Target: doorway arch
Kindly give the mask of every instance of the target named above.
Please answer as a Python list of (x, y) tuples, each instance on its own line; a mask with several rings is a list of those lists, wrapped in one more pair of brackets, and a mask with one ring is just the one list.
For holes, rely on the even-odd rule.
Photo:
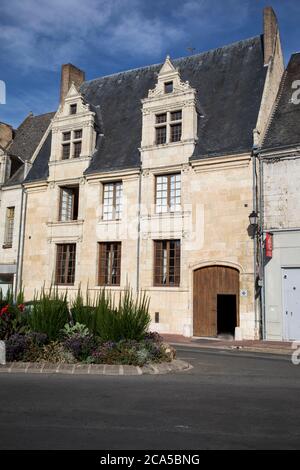
[(227, 333), (234, 334), (234, 330), (235, 326), (239, 326), (239, 278), (240, 274), (238, 269), (230, 266), (212, 264), (214, 265), (201, 267), (193, 271), (193, 336), (199, 336), (214, 337), (221, 333)]

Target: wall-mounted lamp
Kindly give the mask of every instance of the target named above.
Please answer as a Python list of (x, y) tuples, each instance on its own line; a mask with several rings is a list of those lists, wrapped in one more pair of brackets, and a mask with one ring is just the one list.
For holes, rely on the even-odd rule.
[(253, 210), (249, 216), (250, 225), (254, 227), (252, 228), (257, 228), (258, 222), (258, 214), (254, 211)]

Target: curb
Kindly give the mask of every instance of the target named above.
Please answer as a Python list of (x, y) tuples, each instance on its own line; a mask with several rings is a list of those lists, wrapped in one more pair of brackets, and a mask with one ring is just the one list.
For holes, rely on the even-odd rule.
[(87, 375), (123, 376), (158, 375), (190, 370), (193, 367), (188, 363), (184, 361), (175, 359), (170, 362), (159, 363), (155, 364), (151, 363), (142, 367), (130, 365), (87, 364), (72, 364), (42, 363), (11, 362), (4, 365), (0, 365), (0, 373), (4, 373), (53, 374)]
[(253, 346), (254, 347), (248, 346), (243, 346), (227, 345), (229, 346), (221, 345), (211, 345), (195, 343), (196, 344), (173, 342), (169, 342), (170, 345), (175, 347), (179, 346), (180, 347), (185, 347), (193, 349), (206, 349), (219, 350), (249, 352), (260, 353), (264, 354), (285, 355), (291, 355), (294, 351), (291, 349), (261, 348)]

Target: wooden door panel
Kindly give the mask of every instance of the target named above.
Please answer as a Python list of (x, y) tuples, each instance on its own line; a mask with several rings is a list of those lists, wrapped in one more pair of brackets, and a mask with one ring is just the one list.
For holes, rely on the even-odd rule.
[(237, 301), (237, 326), (239, 323), (239, 316), (238, 312), (239, 300), (239, 272), (233, 268), (222, 266), (208, 266), (210, 267), (201, 268), (195, 271), (193, 277), (193, 324), (194, 336), (206, 336), (211, 337), (216, 336), (217, 332), (217, 294), (229, 294), (236, 295)]

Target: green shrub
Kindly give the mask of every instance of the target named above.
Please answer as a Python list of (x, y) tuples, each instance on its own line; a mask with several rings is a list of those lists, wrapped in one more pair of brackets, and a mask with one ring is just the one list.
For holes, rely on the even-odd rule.
[(92, 354), (97, 348), (99, 344), (99, 338), (92, 335), (83, 336), (78, 333), (66, 338), (63, 344), (65, 350), (70, 351), (76, 360), (81, 361), (86, 361)]
[(78, 335), (82, 337), (88, 336), (89, 335), (89, 331), (87, 327), (83, 324), (76, 322), (73, 326), (68, 323), (65, 324), (63, 329), (61, 332), (61, 336), (65, 339), (70, 338), (76, 335)]
[(93, 333), (99, 336), (102, 341), (112, 341), (116, 342), (123, 339), (130, 340), (139, 340), (144, 337), (150, 324), (149, 305), (149, 300), (145, 293), (138, 295), (135, 301), (131, 289), (127, 289), (121, 294), (118, 307), (116, 309), (111, 294), (102, 290), (99, 295), (96, 302), (94, 316)]
[(109, 341), (100, 344), (92, 353), (91, 357), (89, 358), (91, 362), (102, 364), (122, 364), (142, 366), (147, 363), (154, 362), (158, 363), (166, 361), (169, 362), (175, 357), (175, 350), (162, 342), (149, 337), (145, 337), (147, 338), (141, 341), (129, 340), (122, 340), (117, 342)]
[(115, 341), (119, 336), (118, 313), (114, 306), (114, 303), (110, 292), (106, 292), (104, 288), (98, 295), (95, 302), (92, 328), (94, 334), (100, 337), (102, 341), (106, 341), (110, 340)]
[(131, 290), (127, 289), (121, 297), (119, 304), (118, 316), (120, 324), (120, 339), (133, 340), (139, 341), (144, 338), (150, 324), (151, 319), (149, 313), (149, 299), (145, 293), (139, 294), (134, 301), (133, 295)]
[(36, 362), (41, 362), (62, 363), (73, 363), (77, 362), (71, 352), (67, 351), (62, 344), (56, 341), (53, 341), (48, 344), (43, 346), (39, 351), (36, 358)]
[(28, 322), (32, 331), (38, 332), (46, 334), (50, 341), (56, 340), (64, 326), (70, 320), (67, 301), (67, 294), (59, 294), (57, 289), (51, 290), (47, 294), (43, 288), (38, 297), (35, 297), (28, 315)]
[(70, 308), (72, 319), (74, 323), (79, 323), (85, 325), (89, 330), (92, 334), (94, 331), (94, 307), (91, 302), (88, 291), (87, 292), (85, 302), (80, 289), (79, 287), (76, 298), (71, 302)]

